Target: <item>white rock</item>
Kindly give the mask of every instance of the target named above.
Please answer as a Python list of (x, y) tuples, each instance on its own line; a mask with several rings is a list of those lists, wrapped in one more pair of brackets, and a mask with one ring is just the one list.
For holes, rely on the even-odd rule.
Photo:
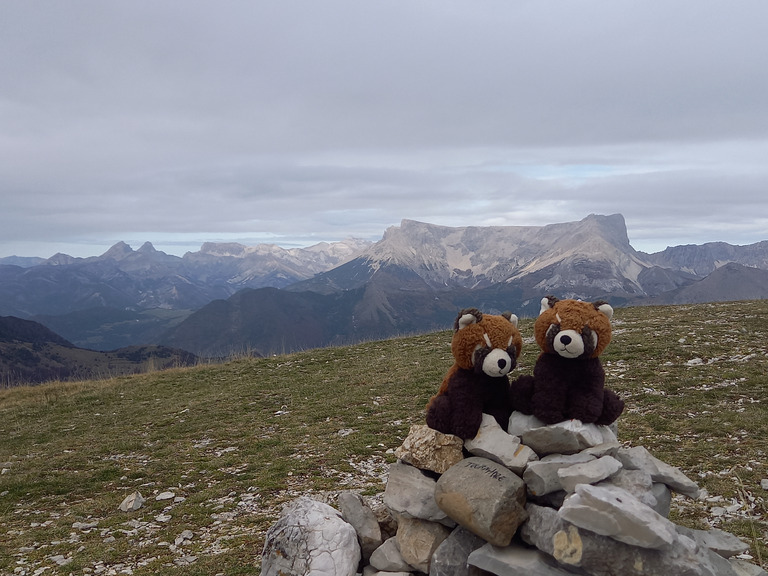
[(480, 427), (475, 437), (464, 442), (464, 447), (473, 455), (487, 458), (505, 466), (520, 476), (529, 462), (539, 458), (532, 449), (522, 444), (519, 437), (511, 435), (504, 431), (493, 416), (483, 413)]
[(396, 537), (393, 536), (387, 540), (372, 553), (370, 560), (370, 566), (374, 567), (376, 570), (390, 572), (408, 572), (414, 569), (403, 558)]
[(124, 499), (120, 505), (119, 510), (126, 512), (138, 510), (146, 501), (138, 491), (135, 491)]
[(551, 454), (572, 454), (588, 448), (616, 441), (616, 436), (609, 427), (592, 424), (585, 424), (578, 420), (567, 420), (556, 424), (529, 429), (522, 433), (522, 441), (525, 445), (529, 446), (540, 456)]
[(157, 501), (161, 501), (173, 499), (175, 498), (175, 493), (174, 493), (170, 491), (164, 491), (166, 492), (162, 492), (155, 497), (156, 502)]
[(542, 496), (563, 489), (557, 472), (562, 468), (591, 461), (595, 459), (592, 455), (580, 453), (581, 454), (563, 455), (552, 455), (546, 456), (538, 461), (531, 462), (526, 469), (523, 475), (523, 479), (525, 482), (529, 493), (536, 496)]
[(183, 544), (184, 542), (192, 539), (194, 535), (191, 530), (185, 530), (176, 537), (174, 543), (177, 547)]
[(534, 416), (524, 414), (518, 411), (514, 411), (510, 417), (507, 431), (510, 435), (519, 436), (521, 437), (524, 433), (530, 430), (546, 426), (543, 422)]
[(436, 484), (436, 480), (426, 475), (419, 469), (401, 462), (396, 462), (390, 465), (388, 480), (383, 497), (384, 504), (392, 511), (409, 518), (416, 518), (438, 522), (453, 526), (454, 524), (438, 506), (434, 496)]
[(618, 472), (622, 467), (621, 462), (610, 456), (604, 456), (595, 460), (558, 469), (557, 472), (561, 487), (566, 491), (570, 493), (574, 492), (577, 484), (593, 484), (609, 478)]
[(576, 487), (575, 494), (569, 497), (558, 512), (560, 517), (576, 526), (614, 539), (627, 544), (644, 548), (663, 549), (671, 547), (679, 538), (674, 524), (640, 501), (627, 491), (613, 486), (596, 486), (581, 484)]
[(280, 574), (289, 574), (297, 576), (355, 576), (361, 556), (360, 548), (354, 528), (342, 519), (340, 513), (326, 504), (315, 501), (307, 497), (300, 497), (285, 507), (279, 519), (267, 532), (265, 545), (262, 556), (262, 576), (276, 576)]
[(638, 446), (630, 448), (622, 448), (616, 454), (616, 458), (621, 461), (625, 469), (636, 469), (643, 470), (650, 474), (654, 482), (660, 482), (665, 484), (675, 492), (688, 496), (694, 499), (699, 498), (700, 490), (697, 484), (686, 476), (681, 470), (666, 463), (653, 456), (645, 447)]

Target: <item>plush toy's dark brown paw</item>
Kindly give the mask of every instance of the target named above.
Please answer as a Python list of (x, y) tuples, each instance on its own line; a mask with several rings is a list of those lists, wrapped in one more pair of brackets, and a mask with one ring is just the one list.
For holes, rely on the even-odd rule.
[(429, 427), (442, 433), (446, 434), (450, 433), (450, 426), (451, 406), (450, 399), (444, 395), (440, 395), (433, 398), (427, 408), (426, 417), (426, 422)]
[(625, 405), (624, 401), (614, 392), (608, 389), (604, 389), (604, 397), (603, 410), (601, 415), (595, 423), (599, 425), (610, 425), (620, 416), (624, 409)]

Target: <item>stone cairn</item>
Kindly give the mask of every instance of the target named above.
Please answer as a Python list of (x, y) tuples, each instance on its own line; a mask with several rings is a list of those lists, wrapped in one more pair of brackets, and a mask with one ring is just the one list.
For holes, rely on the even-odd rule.
[(736, 557), (749, 546), (732, 534), (716, 529), (701, 532), (676, 525), (668, 519), (673, 492), (697, 499), (700, 488), (678, 469), (655, 458), (643, 447), (624, 447), (617, 441), (615, 428), (584, 424), (574, 420), (546, 426), (533, 417), (514, 412), (506, 432), (487, 414), (476, 437), (465, 442), (455, 436), (442, 434), (423, 425), (412, 426), (408, 436), (395, 453), (398, 460), (392, 464), (378, 515), (354, 492), (342, 492), (338, 497), (339, 510), (304, 496), (288, 504), (277, 522), (268, 530), (262, 558), (262, 575), (365, 576), (403, 576), (409, 574), (448, 576), (494, 574), (500, 576), (566, 576), (575, 574), (600, 576), (768, 576), (761, 568)]

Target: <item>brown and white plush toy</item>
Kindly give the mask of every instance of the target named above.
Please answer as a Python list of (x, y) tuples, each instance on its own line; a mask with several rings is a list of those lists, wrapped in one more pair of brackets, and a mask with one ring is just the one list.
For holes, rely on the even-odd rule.
[(624, 403), (614, 391), (605, 388), (605, 373), (599, 357), (611, 340), (611, 322), (613, 307), (602, 301), (591, 303), (578, 300), (560, 300), (551, 295), (541, 300), (541, 312), (534, 325), (535, 339), (542, 351), (534, 367), (533, 376), (525, 375), (518, 378), (510, 387), (511, 402), (514, 409), (526, 414), (532, 414), (548, 425), (571, 419), (577, 419), (585, 423), (608, 425), (614, 422), (624, 409)]
[(492, 315), (484, 314), (475, 308), (461, 310), (455, 321), (451, 348), (455, 362), (444, 378), (437, 394), (432, 397), (427, 407), (426, 422), (432, 428), (443, 433), (456, 435), (466, 440), (475, 437), (482, 421), (482, 414), (486, 413), (494, 417), (502, 428), (506, 430), (511, 411), (508, 374), (515, 367), (522, 348), (522, 339), (517, 327), (517, 317), (512, 314)]

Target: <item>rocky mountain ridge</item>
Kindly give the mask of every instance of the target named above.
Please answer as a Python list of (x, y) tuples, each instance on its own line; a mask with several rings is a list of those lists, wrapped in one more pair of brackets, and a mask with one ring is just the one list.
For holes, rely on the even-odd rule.
[(205, 243), (199, 252), (187, 252), (183, 257), (173, 256), (157, 250), (147, 241), (136, 251), (124, 242), (118, 242), (102, 255), (88, 258), (76, 258), (63, 254), (57, 254), (37, 265), (25, 267), (4, 263), (18, 259), (0, 259), (0, 314), (31, 318), (37, 315), (60, 315), (95, 307), (108, 307), (126, 310), (167, 309), (197, 309), (215, 299), (226, 298), (244, 288), (283, 287), (344, 263), (371, 243), (363, 240), (349, 239), (334, 243), (322, 243), (306, 248), (285, 249), (275, 245), (264, 244), (252, 247), (231, 243), (223, 244)]
[[(454, 288), (481, 289), (498, 284), (526, 283), (543, 292), (567, 290), (563, 297), (586, 297), (590, 294), (601, 293), (625, 297), (652, 296), (696, 279), (683, 252), (671, 252), (657, 263), (631, 246), (623, 216), (616, 214), (608, 216), (591, 215), (580, 221), (536, 227), (511, 226), (453, 228), (404, 220), (399, 227), (389, 227), (381, 240), (345, 264), (308, 280), (290, 286), (291, 290), (331, 291), (357, 287), (367, 282), (384, 268), (414, 272), (430, 289), (441, 290)], [(734, 247), (729, 261), (740, 261), (740, 247)]]
[(537, 226), (449, 227), (408, 220), (389, 228), (377, 243), (355, 240), (290, 250), (271, 245), (204, 244), (201, 250), (178, 257), (159, 252), (148, 242), (135, 251), (121, 242), (99, 257), (80, 259), (59, 254), (36, 266), (0, 265), (0, 314), (36, 319), (78, 345), (104, 350), (135, 343), (163, 343), (203, 354), (248, 350), (261, 355), (443, 328), (450, 324), (458, 308), (475, 305), (495, 314), (509, 309), (520, 315), (536, 315), (541, 297), (550, 293), (562, 298), (605, 299), (615, 306), (765, 298), (768, 273), (768, 241), (741, 247), (721, 243), (672, 247), (652, 255), (632, 248), (623, 215), (591, 215), (579, 221)]

